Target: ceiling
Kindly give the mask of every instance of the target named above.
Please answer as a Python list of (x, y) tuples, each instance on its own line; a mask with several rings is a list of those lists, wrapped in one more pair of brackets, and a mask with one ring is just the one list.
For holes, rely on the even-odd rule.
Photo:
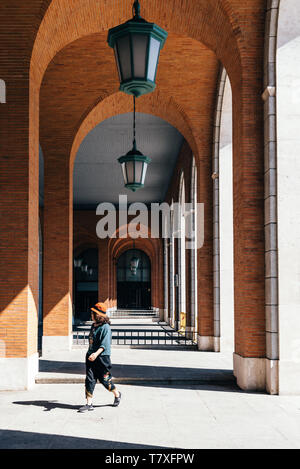
[(136, 113), (136, 139), (138, 149), (145, 155), (150, 157), (152, 161), (148, 168), (144, 187), (135, 193), (125, 188), (120, 164), (117, 159), (132, 149), (133, 129), (133, 113), (127, 113), (112, 117), (104, 121), (93, 129), (82, 142), (77, 154), (74, 167), (74, 208), (81, 209), (92, 209), (102, 202), (110, 202), (118, 205), (120, 194), (127, 194), (129, 203), (140, 202), (147, 204), (154, 202), (160, 202), (164, 200), (183, 141), (183, 137), (174, 127), (163, 120), (153, 115), (140, 113)]

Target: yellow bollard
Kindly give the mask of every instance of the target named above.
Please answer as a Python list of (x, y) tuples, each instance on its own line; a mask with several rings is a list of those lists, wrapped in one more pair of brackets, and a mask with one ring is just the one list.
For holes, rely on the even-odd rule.
[(186, 329), (186, 314), (185, 312), (181, 312), (180, 315), (180, 328), (179, 332), (185, 333)]

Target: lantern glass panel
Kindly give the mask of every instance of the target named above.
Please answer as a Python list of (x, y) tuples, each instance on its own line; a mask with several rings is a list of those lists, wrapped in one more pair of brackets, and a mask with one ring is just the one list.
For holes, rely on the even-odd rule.
[(115, 59), (117, 66), (117, 67), (119, 78), (120, 83), (122, 79), (121, 75), (120, 68), (120, 67), (118, 55), (117, 50), (117, 46), (115, 45), (114, 49)]
[(137, 161), (135, 163), (135, 182), (140, 183), (141, 183), (143, 168), (144, 165), (143, 162)]
[(127, 80), (131, 78), (132, 74), (131, 69), (131, 52), (129, 36), (127, 35), (128, 36), (124, 36), (120, 37), (117, 43), (118, 53), (120, 64), (121, 71), (123, 80)]
[(141, 184), (144, 184), (147, 170), (148, 165), (145, 163), (143, 163), (143, 167), (141, 180)]
[(127, 176), (126, 169), (126, 165), (127, 164), (123, 163), (121, 165), (123, 176), (125, 183), (126, 185), (127, 183)]
[(155, 78), (156, 71), (160, 49), (160, 42), (156, 39), (152, 37), (150, 39), (150, 51), (149, 55), (148, 74), (148, 79), (154, 82)]
[(147, 35), (141, 34), (132, 34), (133, 54), (134, 72), (134, 76), (138, 78), (145, 78), (146, 70), (146, 59), (147, 51), (148, 39)]
[(128, 161), (126, 164), (127, 172), (128, 180), (127, 178), (127, 183), (133, 183), (135, 182), (134, 173), (134, 162), (132, 161)]

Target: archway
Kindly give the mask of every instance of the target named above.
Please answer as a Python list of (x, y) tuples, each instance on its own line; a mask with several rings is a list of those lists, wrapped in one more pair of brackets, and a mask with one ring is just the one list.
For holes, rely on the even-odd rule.
[(121, 254), (116, 264), (117, 272), (117, 303), (118, 309), (147, 310), (151, 308), (151, 263), (147, 254), (143, 251), (139, 249), (130, 249)]
[[(204, 42), (211, 51), (211, 66), (204, 60), (205, 72), (212, 70), (214, 76), (218, 58), (223, 61), (234, 86), (234, 161), (236, 264), (236, 312), (238, 337), (236, 351), (244, 362), (265, 356), (265, 339), (263, 302), (265, 295), (262, 279), (264, 268), (262, 249), (263, 203), (262, 166), (263, 142), (261, 129), (263, 120), (262, 107), (260, 100), (262, 60), (263, 13), (266, 5), (257, 1), (245, 8), (234, 1), (224, 0), (212, 3), (200, 0), (192, 6), (187, 0), (178, 2), (182, 7), (180, 16), (172, 1), (164, 2), (149, 2), (144, 14), (170, 31), (182, 36), (182, 51), (187, 51), (187, 38)], [(18, 205), (22, 214), (18, 222), (24, 233), (23, 240), (19, 236), (16, 244), (12, 236), (6, 256), (19, 251), (25, 278), (20, 282), (20, 265), (15, 275), (12, 262), (7, 273), (15, 287), (7, 289), (15, 297), (22, 290), (23, 315), (29, 332), (36, 319), (37, 275), (38, 258), (36, 254), (37, 236), (37, 172), (39, 87), (48, 65), (64, 46), (89, 34), (104, 33), (110, 27), (126, 19), (130, 1), (114, 1), (114, 8), (104, 8), (107, 3), (102, 1), (88, 2), (81, 1), (45, 0), (32, 12), (24, 6), (25, 20), (20, 21), (21, 15), (10, 15), (12, 10), (5, 8), (3, 31), (11, 32), (12, 20), (26, 26), (19, 31), (30, 31), (28, 40), (24, 41), (24, 48), (11, 48), (11, 56), (4, 68), (3, 77), (8, 83), (8, 91), (16, 88), (18, 97), (22, 89), (29, 98), (18, 103), (19, 108), (12, 107), (1, 123), (13, 136), (18, 127), (26, 138), (16, 142), (11, 138), (4, 142), (4, 154), (14, 155), (16, 159), (9, 169), (11, 180), (8, 186), (11, 195), (10, 204), (4, 212), (13, 227), (16, 222), (13, 208), (20, 199), (20, 187), (24, 188), (22, 195), (23, 206)], [(94, 100), (80, 100), (78, 94), (74, 97), (81, 114), (75, 114), (58, 82), (53, 81), (53, 92), (60, 99), (52, 114), (54, 125), (52, 129), (45, 120), (43, 126), (53, 144), (47, 146), (47, 173), (54, 176), (47, 181), (48, 195), (45, 213), (45, 257), (48, 262), (45, 269), (48, 277), (45, 282), (49, 289), (44, 302), (48, 325), (47, 338), (68, 337), (70, 330), (70, 316), (65, 317), (71, 306), (72, 246), (71, 180), (67, 161), (76, 130), (89, 110), (93, 108)], [(209, 207), (211, 192), (211, 171), (207, 156), (211, 138), (211, 114), (214, 83), (206, 74), (203, 81), (210, 83), (209, 93), (194, 92), (187, 107), (187, 93), (182, 92), (188, 82), (190, 88), (201, 76), (195, 66), (200, 61), (189, 50), (189, 54), (193, 59), (193, 66), (184, 69), (193, 71), (193, 76), (179, 75), (175, 67), (170, 74), (170, 56), (165, 54), (165, 77), (161, 66), (161, 90), (164, 84), (170, 91), (172, 100), (177, 93), (183, 98), (177, 103), (194, 122), (193, 129), (198, 129), (197, 143), (204, 145), (198, 156), (202, 166), (199, 176), (200, 199)], [(203, 292), (207, 291), (207, 298), (200, 305), (199, 311), (204, 318), (199, 332), (204, 336), (211, 336), (213, 327), (211, 311), (212, 296), (211, 267), (211, 228), (212, 210), (207, 210), (207, 238), (208, 242), (201, 254), (199, 282)], [(61, 267), (57, 272), (51, 241), (58, 238), (61, 233), (59, 256)], [(34, 351), (31, 334), (23, 339), (21, 353), (26, 356)], [(4, 321), (8, 321), (15, 306), (10, 306), (11, 295), (3, 291), (3, 305), (7, 309)], [(51, 95), (45, 95), (41, 107), (41, 115), (51, 116), (46, 104), (52, 103)], [(54, 313), (64, 325), (60, 330), (52, 328)], [(101, 94), (95, 89), (96, 95), (104, 97), (117, 90), (107, 87)], [(24, 67), (17, 75), (11, 72), (14, 63)], [(171, 89), (170, 76), (179, 84), (176, 93)], [(211, 96), (207, 102), (199, 103), (198, 96)], [(89, 83), (88, 95), (95, 84), (84, 77), (84, 83)], [(62, 107), (66, 110), (61, 115), (63, 126), (59, 121), (58, 116)], [(245, 300), (244, 290), (250, 285), (249, 294)], [(61, 77), (61, 64), (55, 71)], [(67, 114), (73, 117), (74, 121), (64, 119)], [(110, 75), (108, 66), (100, 68)], [(180, 56), (177, 46), (173, 53)], [(26, 125), (19, 126), (21, 117)], [(49, 283), (55, 278), (55, 288)], [(258, 21), (247, 21), (250, 16)], [(29, 159), (24, 157), (29, 148)], [(32, 45), (38, 29), (33, 51)], [(57, 200), (53, 201), (53, 194), (57, 195)], [(18, 174), (14, 169), (18, 164)], [(59, 182), (55, 174), (60, 174)]]
[(98, 300), (98, 248), (89, 248), (74, 256), (74, 318), (75, 322), (86, 321), (90, 319), (90, 309)]

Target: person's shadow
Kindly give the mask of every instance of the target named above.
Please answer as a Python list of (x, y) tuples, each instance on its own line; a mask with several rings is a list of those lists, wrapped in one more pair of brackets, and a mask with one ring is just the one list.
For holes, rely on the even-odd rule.
[[(78, 411), (82, 405), (73, 405), (61, 403), (55, 401), (39, 400), (41, 401), (36, 400), (38, 401), (17, 401), (13, 402), (13, 404), (24, 405), (33, 405), (41, 407), (44, 407), (44, 411), (50, 411), (57, 408), (62, 409), (76, 410)], [(93, 405), (94, 408), (108, 407), (112, 407), (114, 405), (110, 404), (105, 404), (103, 405)]]

